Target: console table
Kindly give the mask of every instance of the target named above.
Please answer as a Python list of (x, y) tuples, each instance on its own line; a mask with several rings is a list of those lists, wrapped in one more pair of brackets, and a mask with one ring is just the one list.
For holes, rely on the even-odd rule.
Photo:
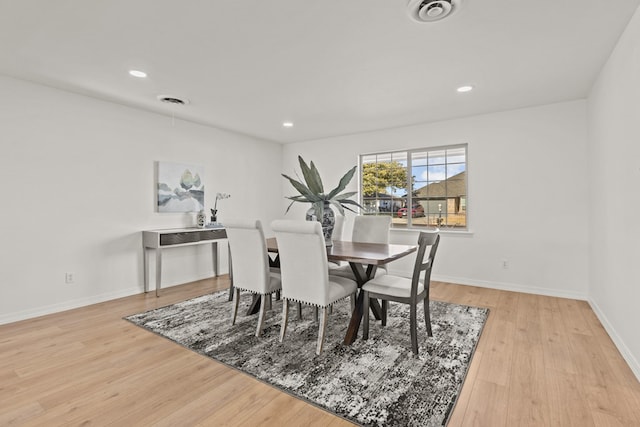
[(213, 268), (214, 276), (218, 277), (218, 250), (217, 245), (219, 240), (227, 237), (225, 228), (181, 228), (177, 229), (169, 229), (147, 230), (143, 231), (144, 289), (145, 293), (149, 292), (148, 249), (155, 249), (155, 271), (156, 284), (155, 291), (158, 296), (161, 285), (162, 251), (168, 247), (178, 247), (202, 244), (211, 244), (212, 248)]

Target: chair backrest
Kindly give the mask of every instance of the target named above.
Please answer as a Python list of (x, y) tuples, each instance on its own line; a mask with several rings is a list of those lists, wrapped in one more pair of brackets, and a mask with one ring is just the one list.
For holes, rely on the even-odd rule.
[(373, 243), (381, 243), (388, 244), (389, 242), (390, 234), (391, 216), (365, 216), (359, 215), (354, 218), (354, 224), (352, 236), (352, 242)]
[(318, 221), (275, 220), (271, 225), (276, 237), (278, 247), (282, 285), (282, 296), (288, 299), (325, 306), (329, 303), (328, 281), (328, 268), (326, 247), (321, 225)]
[(259, 293), (266, 293), (270, 278), (269, 275), (269, 266), (266, 242), (260, 220), (237, 220), (235, 221), (225, 221), (225, 225), (231, 256), (233, 279), (233, 283), (234, 287)]
[[(421, 273), (424, 271), (424, 288), (428, 291), (430, 283), (430, 278), (433, 264), (440, 239), (439, 230), (437, 229), (434, 231), (421, 231), (418, 238), (418, 248), (412, 279), (411, 297), (415, 297), (417, 294), (417, 289)], [(426, 249), (430, 246), (430, 250), (427, 257), (426, 255)]]
[(333, 230), (332, 235), (332, 240), (338, 240), (338, 241), (342, 240), (344, 222), (345, 220), (345, 216), (343, 215), (337, 214), (339, 215), (335, 215), (335, 221)]

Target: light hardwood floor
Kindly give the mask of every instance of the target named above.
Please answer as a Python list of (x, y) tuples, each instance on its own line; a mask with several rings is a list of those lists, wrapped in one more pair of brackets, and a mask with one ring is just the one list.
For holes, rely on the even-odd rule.
[[(224, 277), (164, 289), (159, 299), (152, 294), (134, 296), (16, 323), (0, 326), (0, 425), (43, 425), (190, 426), (347, 426), (351, 424), (229, 368), (124, 321), (122, 317), (228, 287), (228, 278)], [(586, 302), (434, 282), (432, 289), (432, 299), (491, 308), (491, 312), (449, 426), (640, 426), (640, 385)]]

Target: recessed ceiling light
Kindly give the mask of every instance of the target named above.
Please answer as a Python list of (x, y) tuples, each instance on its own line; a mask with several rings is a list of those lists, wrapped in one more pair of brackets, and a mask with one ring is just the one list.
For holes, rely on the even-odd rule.
[(465, 85), (457, 88), (457, 92), (463, 93), (465, 92), (469, 92), (473, 90), (473, 86), (467, 85)]
[(130, 70), (129, 73), (132, 76), (140, 78), (145, 78), (147, 77), (147, 73), (144, 72), (139, 70)]
[(286, 121), (282, 123), (283, 128), (284, 127), (289, 128), (293, 127), (294, 124), (292, 122)]

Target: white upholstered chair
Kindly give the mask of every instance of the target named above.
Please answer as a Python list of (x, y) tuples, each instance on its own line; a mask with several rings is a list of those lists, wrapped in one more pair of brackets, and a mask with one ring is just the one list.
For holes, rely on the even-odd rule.
[(349, 296), (354, 297), (357, 287), (356, 281), (345, 278), (329, 276), (326, 247), (320, 222), (314, 221), (275, 220), (271, 225), (277, 240), (282, 280), (283, 315), (282, 319), (280, 341), (284, 340), (288, 319), (289, 301), (307, 304), (323, 309), (316, 349), (316, 354), (320, 354), (322, 350), (325, 332), (329, 313), (328, 308), (336, 302)]
[(260, 220), (248, 220), (246, 221), (226, 221), (225, 225), (232, 262), (233, 274), (234, 300), (232, 306), (232, 324), (235, 324), (241, 291), (246, 291), (261, 297), (257, 329), (255, 335), (260, 336), (263, 327), (266, 308), (271, 303), (271, 294), (281, 289), (281, 282), (280, 275), (270, 270), (265, 238)]
[[(418, 355), (417, 332), (417, 304), (423, 301), (425, 321), (428, 336), (432, 336), (432, 332), (429, 307), (429, 297), (430, 279), (433, 263), (440, 239), (439, 230), (432, 232), (421, 232), (418, 241), (418, 249), (412, 278), (401, 277), (388, 274), (373, 278), (362, 286), (364, 300), (363, 317), (363, 339), (368, 339), (369, 333), (369, 298), (382, 299), (382, 326), (386, 325), (388, 302), (393, 301), (410, 305), (410, 329), (412, 350), (414, 354)], [(426, 258), (427, 247), (431, 248)], [(424, 273), (424, 278), (420, 277)]]
[[(332, 240), (337, 241), (342, 240), (345, 217), (344, 215), (339, 215), (335, 215), (335, 221), (333, 230), (332, 235)], [(346, 264), (340, 261), (329, 261), (328, 265), (330, 269), (336, 268)]]
[[(354, 223), (352, 237), (352, 242), (373, 243), (381, 243), (388, 244), (390, 239), (390, 234), (391, 216), (365, 216), (359, 215), (354, 217)], [(356, 280), (350, 265), (348, 264), (330, 268), (330, 274), (343, 277), (350, 278)], [(376, 269), (376, 276), (386, 273), (386, 266), (381, 265)]]
[(332, 240), (338, 240), (338, 241), (342, 240), (344, 223), (345, 219), (344, 215), (337, 214), (339, 215), (335, 215), (335, 219), (334, 226), (332, 234)]
[(354, 225), (352, 235), (352, 241), (366, 243), (382, 243), (389, 244), (390, 228), (392, 220), (390, 216), (367, 216), (359, 215), (354, 217)]

